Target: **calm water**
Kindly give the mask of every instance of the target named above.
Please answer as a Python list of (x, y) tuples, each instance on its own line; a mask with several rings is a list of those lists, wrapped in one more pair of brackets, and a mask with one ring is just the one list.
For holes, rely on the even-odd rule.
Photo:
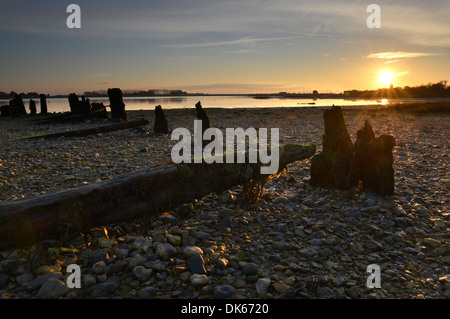
[[(155, 106), (160, 105), (165, 109), (178, 108), (193, 108), (199, 100), (204, 108), (212, 107), (217, 108), (241, 108), (264, 107), (300, 107), (329, 106), (333, 105), (346, 106), (371, 105), (378, 105), (390, 102), (374, 99), (368, 100), (336, 99), (304, 99), (284, 98), (256, 99), (245, 96), (205, 96), (169, 97), (162, 97), (153, 98), (145, 97), (125, 97), (124, 102), (126, 106), (126, 110), (154, 110)], [(70, 111), (69, 103), (67, 98), (48, 98), (47, 103), (49, 112), (63, 112)], [(103, 102), (107, 107), (109, 104), (109, 98), (90, 98), (91, 102)], [(29, 99), (23, 99), (28, 113), (29, 113)], [(35, 99), (38, 114), (40, 111), (40, 104), (39, 99)], [(0, 105), (9, 104), (8, 100), (0, 100)]]

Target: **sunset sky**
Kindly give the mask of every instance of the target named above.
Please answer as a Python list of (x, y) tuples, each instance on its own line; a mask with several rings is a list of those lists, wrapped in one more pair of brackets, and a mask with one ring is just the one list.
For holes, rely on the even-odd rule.
[[(6, 1), (0, 0), (0, 91), (33, 92), (55, 94), (79, 93), (118, 87), (122, 89), (182, 89), (189, 92), (231, 93), (309, 92), (313, 90), (338, 93), (348, 89), (375, 89), (392, 84), (396, 86), (412, 86), (450, 79), (450, 0), (355, 1), (329, 0), (302, 1), (288, 0), (236, 0), (92, 1), (72, 0)], [(81, 29), (70, 29), (66, 27), (67, 5), (75, 3), (81, 7)], [(369, 15), (365, 9), (373, 2), (381, 7), (381, 29), (369, 29), (365, 23)]]

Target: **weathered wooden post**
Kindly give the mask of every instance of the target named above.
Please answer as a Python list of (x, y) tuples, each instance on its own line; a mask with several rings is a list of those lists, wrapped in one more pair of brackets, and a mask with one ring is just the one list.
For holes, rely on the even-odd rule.
[(30, 99), (29, 106), (30, 110), (30, 114), (35, 115), (37, 113), (36, 109), (36, 105), (34, 101), (35, 100)]
[(354, 146), (355, 150), (349, 179), (354, 182), (362, 181), (363, 190), (368, 192), (375, 193), (379, 195), (393, 195), (394, 191), (394, 179), (393, 156), (392, 152), (393, 148), (396, 144), (395, 139), (392, 135), (383, 134), (376, 138), (369, 121), (365, 121), (364, 127), (357, 132), (357, 139)]
[(40, 104), (41, 114), (47, 114), (48, 112), (47, 106), (46, 95), (44, 94), (40, 94)]
[(168, 122), (166, 118), (165, 114), (161, 106), (159, 105), (155, 107), (155, 116), (154, 129), (154, 133), (159, 133), (168, 134)]
[(200, 101), (195, 105), (197, 113), (197, 118), (202, 121), (202, 134), (204, 133), (206, 129), (211, 128), (210, 120), (202, 106)]
[(22, 98), (20, 95), (16, 94), (14, 98), (16, 111), (18, 116), (22, 115), (26, 115), (27, 114), (25, 106)]
[(88, 99), (83, 95), (82, 94), (82, 99), (80, 103), (80, 109), (81, 113), (90, 113), (91, 111), (91, 105), (89, 99)]
[(69, 104), (70, 108), (70, 111), (73, 113), (78, 113), (80, 112), (79, 101), (78, 96), (74, 93), (72, 93), (68, 95)]
[(8, 117), (12, 116), (11, 112), (11, 108), (10, 105), (4, 105), (0, 107), (0, 113), (1, 111), (0, 116), (3, 117)]
[(348, 181), (348, 177), (353, 156), (353, 144), (346, 127), (341, 108), (338, 106), (333, 106), (332, 108), (324, 111), (324, 123), (325, 133), (322, 138), (323, 144), (323, 151), (311, 158), (311, 167), (310, 172), (311, 176), (310, 185), (317, 186), (330, 189), (348, 189), (357, 185), (349, 185)]
[(111, 117), (112, 119), (127, 120), (127, 115), (125, 111), (125, 105), (123, 101), (123, 97), (122, 92), (119, 88), (114, 88), (112, 89), (108, 89), (108, 95), (110, 102), (111, 113)]

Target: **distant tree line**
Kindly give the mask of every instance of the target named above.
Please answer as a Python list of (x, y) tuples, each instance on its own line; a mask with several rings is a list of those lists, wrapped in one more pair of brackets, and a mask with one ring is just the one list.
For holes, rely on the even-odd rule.
[(343, 95), (347, 97), (368, 98), (422, 98), (445, 97), (450, 97), (450, 86), (447, 86), (447, 81), (440, 81), (440, 82), (417, 86), (414, 87), (406, 86), (402, 88), (400, 87), (394, 87), (391, 84), (390, 88), (385, 88), (374, 90), (367, 90), (363, 91), (355, 90), (345, 91)]
[[(188, 93), (187, 92), (180, 90), (174, 90), (158, 89), (156, 90), (132, 90), (124, 91), (123, 94), (124, 97), (146, 97), (150, 96), (169, 95), (185, 95)], [(84, 92), (85, 97), (107, 97), (107, 91), (87, 91), (89, 92)]]
[(12, 91), (9, 93), (1, 92), (0, 90), (0, 99), (12, 99), (17, 95), (23, 98), (39, 98), (40, 96), (40, 94), (36, 92), (22, 93), (17, 93), (13, 91)]

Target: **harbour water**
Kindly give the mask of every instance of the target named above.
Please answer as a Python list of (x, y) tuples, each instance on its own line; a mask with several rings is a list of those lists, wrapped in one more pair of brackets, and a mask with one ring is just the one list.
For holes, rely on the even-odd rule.
[[(154, 110), (155, 106), (160, 105), (165, 109), (182, 108), (193, 108), (197, 102), (201, 101), (203, 108), (250, 108), (281, 107), (316, 107), (336, 105), (342, 106), (377, 105), (389, 104), (392, 101), (384, 99), (344, 99), (322, 98), (317, 99), (273, 97), (267, 98), (256, 98), (249, 96), (223, 96), (203, 95), (193, 96), (175, 96), (153, 97), (124, 97), (124, 102), (126, 106), (126, 110)], [(70, 111), (69, 103), (67, 98), (47, 98), (48, 112), (65, 112)], [(103, 102), (105, 106), (109, 105), (109, 98), (90, 98), (90, 102)], [(34, 99), (38, 113), (40, 110), (40, 104), (39, 99)], [(29, 99), (24, 99), (25, 107), (29, 113)], [(10, 102), (7, 100), (0, 100), (0, 105), (5, 105)]]

